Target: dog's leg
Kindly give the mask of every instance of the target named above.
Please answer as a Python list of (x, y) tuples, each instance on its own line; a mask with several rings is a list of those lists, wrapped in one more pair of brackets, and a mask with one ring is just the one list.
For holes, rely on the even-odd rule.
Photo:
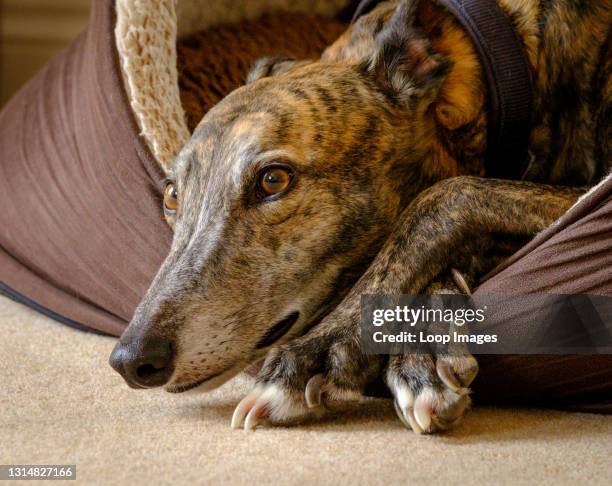
[[(307, 334), (270, 352), (259, 375), (256, 389), (238, 405), (232, 421), (234, 427), (254, 428), (260, 421), (267, 420), (277, 423), (296, 420), (321, 411), (324, 400), (359, 395), (366, 385), (379, 375), (385, 362), (380, 356), (364, 354), (360, 345), (360, 295), (365, 294), (422, 294), (436, 278), (451, 268), (483, 253), (500, 234), (509, 238), (530, 237), (548, 226), (571, 206), (585, 190), (572, 188), (558, 188), (524, 182), (462, 177), (443, 180), (422, 193), (406, 208), (391, 235), (369, 268), (341, 304)], [(436, 356), (420, 354), (391, 358), (386, 375), (402, 419), (417, 402), (418, 431), (430, 432), (450, 425), (466, 408), (467, 387), (474, 376), (473, 358), (466, 354), (464, 359), (445, 359), (438, 365)], [(418, 383), (434, 383), (439, 395), (429, 395), (429, 388), (417, 387)], [(418, 391), (428, 391), (421, 400)], [(451, 400), (440, 400), (439, 393)]]

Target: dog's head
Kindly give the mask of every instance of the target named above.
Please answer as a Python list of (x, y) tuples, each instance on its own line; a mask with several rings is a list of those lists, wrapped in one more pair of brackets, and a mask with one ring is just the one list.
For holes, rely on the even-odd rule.
[[(416, 192), (444, 175), (422, 167), (432, 126), (427, 114), (449, 65), (430, 51), (426, 40), (407, 27), (411, 12), (407, 3), (397, 10), (388, 4), (360, 21), (317, 62), (296, 62), (268, 59), (257, 62), (246, 85), (228, 96), (206, 115), (173, 165), (164, 195), (164, 211), (175, 232), (171, 250), (110, 359), (112, 364), (135, 387), (166, 386), (168, 391), (179, 392), (205, 383), (210, 388), (221, 383), (264, 354), (271, 347), (299, 335), (315, 323), (342, 298), (359, 277), (391, 229), (399, 213)], [(351, 35), (363, 41), (355, 55)], [(370, 41), (370, 53), (364, 46)]]

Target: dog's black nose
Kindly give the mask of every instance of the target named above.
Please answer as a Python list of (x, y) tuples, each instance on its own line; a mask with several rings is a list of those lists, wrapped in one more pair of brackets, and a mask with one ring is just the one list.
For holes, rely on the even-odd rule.
[(157, 337), (149, 337), (144, 339), (137, 339), (127, 343), (118, 342), (111, 354), (109, 362), (113, 369), (120, 373), (129, 385), (134, 388), (147, 388), (161, 386), (167, 383), (173, 372), (173, 351), (170, 343)]

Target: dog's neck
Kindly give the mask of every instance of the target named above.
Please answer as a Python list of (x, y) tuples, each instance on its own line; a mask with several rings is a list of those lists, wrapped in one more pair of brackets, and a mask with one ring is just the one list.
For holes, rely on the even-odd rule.
[(482, 77), (482, 72), (478, 57), (471, 40), (450, 13), (430, 2), (423, 2), (419, 12), (419, 22), (424, 32), (430, 40), (433, 50), (451, 60), (453, 64), (442, 85), (437, 99), (432, 107), (431, 116), (436, 128), (432, 133), (430, 152), (433, 164), (444, 168), (453, 175), (467, 174), (484, 175), (487, 143), (486, 89)]
[[(463, 174), (484, 175), (487, 149), (487, 131), (488, 127), (487, 110), (487, 88), (483, 78), (483, 71), (481, 63), (471, 38), (451, 13), (429, 0), (421, 1), (418, 11), (418, 25), (430, 41), (433, 50), (452, 61), (452, 66), (442, 85), (437, 99), (432, 108), (431, 115), (435, 128), (431, 142), (431, 151), (432, 163), (445, 168), (454, 175)], [(515, 22), (515, 30), (523, 40), (525, 47), (529, 50), (528, 42), (517, 24), (530, 24), (523, 19), (525, 14), (501, 3), (503, 8), (510, 9), (509, 16)]]

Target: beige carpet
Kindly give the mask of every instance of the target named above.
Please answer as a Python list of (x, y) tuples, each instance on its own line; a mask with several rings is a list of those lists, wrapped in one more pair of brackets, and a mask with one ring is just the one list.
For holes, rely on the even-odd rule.
[(372, 401), (354, 411), (326, 422), (293, 428), (261, 429), (251, 433), (228, 428), (231, 414), (247, 383), (241, 378), (208, 395), (175, 396), (155, 391), (132, 391), (105, 362), (115, 340), (71, 330), (6, 299), (0, 297), (0, 385), (0, 463), (76, 464), (78, 484), (310, 484), (425, 484), (612, 484), (612, 417), (533, 410), (475, 409), (457, 430), (442, 436), (417, 436), (402, 427), (387, 401)]

